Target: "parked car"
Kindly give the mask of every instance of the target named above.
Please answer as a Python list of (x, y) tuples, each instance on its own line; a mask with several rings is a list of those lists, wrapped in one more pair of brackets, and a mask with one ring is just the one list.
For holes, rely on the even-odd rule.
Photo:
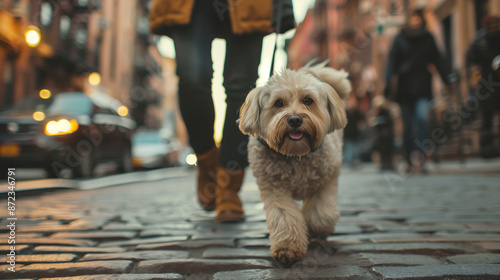
[(127, 172), (132, 170), (131, 139), (135, 126), (135, 122), (127, 116), (127, 109), (116, 100), (103, 94), (87, 95), (81, 92), (66, 92), (53, 95), (48, 101), (41, 98), (30, 98), (21, 101), (11, 109), (0, 113), (0, 168), (16, 167), (20, 168), (29, 167), (44, 168), (51, 177), (59, 177), (61, 170), (70, 170), (73, 177), (78, 178), (91, 177), (97, 164), (103, 162), (115, 162), (121, 172)]
[(132, 142), (133, 166), (138, 169), (149, 169), (176, 166), (179, 164), (179, 151), (181, 145), (177, 138), (173, 137), (173, 132), (167, 129), (160, 130), (150, 130), (138, 131), (133, 135)]

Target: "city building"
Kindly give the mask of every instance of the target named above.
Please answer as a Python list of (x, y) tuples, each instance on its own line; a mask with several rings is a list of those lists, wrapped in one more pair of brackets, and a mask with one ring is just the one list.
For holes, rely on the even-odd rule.
[[(288, 44), (289, 66), (293, 68), (299, 68), (312, 58), (329, 59), (332, 67), (347, 69), (353, 85), (353, 92), (360, 100), (361, 111), (369, 111), (374, 96), (383, 92), (384, 87), (385, 65), (392, 42), (406, 20), (407, 14), (413, 9), (424, 8), (429, 31), (435, 36), (439, 49), (447, 55), (447, 61), (451, 69), (458, 74), (460, 86), (456, 90), (457, 94), (453, 100), (442, 99), (444, 88), (436, 72), (434, 75), (434, 89), (436, 105), (432, 113), (439, 123), (443, 124), (443, 112), (456, 105), (460, 105), (467, 98), (469, 91), (465, 61), (466, 51), (480, 29), (482, 19), (486, 13), (500, 14), (500, 1), (489, 0), (317, 0), (313, 9), (309, 11), (305, 19), (298, 28), (295, 35)], [(464, 154), (476, 154), (479, 148), (479, 122), (464, 128), (468, 131), (462, 134), (460, 141), (454, 141), (456, 147), (449, 148), (452, 152), (462, 148)]]
[[(147, 18), (150, 4), (150, 0), (132, 0), (128, 1), (110, 0), (1, 0), (0, 5), (0, 56), (0, 110), (7, 108), (16, 102), (28, 96), (39, 94), (40, 90), (45, 89), (54, 94), (65, 91), (101, 92), (111, 96), (128, 106), (132, 116), (140, 126), (151, 128), (160, 128), (162, 119), (161, 106), (163, 82), (162, 75), (162, 59), (155, 46), (155, 39), (149, 35)], [(30, 40), (39, 40), (31, 44)]]

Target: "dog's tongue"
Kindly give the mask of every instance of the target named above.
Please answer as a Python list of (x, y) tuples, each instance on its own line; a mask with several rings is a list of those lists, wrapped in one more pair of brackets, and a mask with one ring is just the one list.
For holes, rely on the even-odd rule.
[(295, 132), (289, 132), (289, 135), (291, 139), (296, 140), (300, 140), (303, 136), (304, 134), (301, 132), (297, 131)]

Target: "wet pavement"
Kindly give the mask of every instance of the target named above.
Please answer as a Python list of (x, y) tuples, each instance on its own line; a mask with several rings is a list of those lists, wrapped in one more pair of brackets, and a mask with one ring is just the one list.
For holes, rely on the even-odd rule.
[[(44, 191), (40, 193), (16, 192), (15, 213), (9, 217), (6, 195), (2, 194), (0, 202), (1, 229), (0, 242), (1, 257), (0, 278), (5, 279), (291, 279), (500, 279), (500, 165), (498, 161), (486, 162), (479, 161), (464, 168), (457, 165), (447, 165), (429, 175), (404, 176), (392, 173), (379, 173), (374, 166), (364, 167), (357, 171), (345, 169), (340, 177), (339, 204), (342, 215), (334, 234), (323, 240), (313, 240), (304, 259), (290, 268), (280, 268), (273, 263), (270, 256), (268, 234), (263, 208), (255, 181), (251, 176), (247, 176), (241, 195), (247, 217), (245, 223), (219, 224), (212, 221), (215, 214), (202, 211), (197, 204), (195, 194), (195, 172), (186, 170), (183, 175), (155, 180), (140, 180), (97, 189)], [(11, 249), (8, 241), (15, 239), (15, 272), (9, 271)], [(15, 217), (15, 238), (8, 238), (13, 233), (8, 227)]]

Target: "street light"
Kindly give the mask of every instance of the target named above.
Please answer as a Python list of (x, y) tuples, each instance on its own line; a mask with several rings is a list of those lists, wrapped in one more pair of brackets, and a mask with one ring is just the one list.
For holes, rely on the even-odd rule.
[(40, 44), (41, 40), (41, 34), (40, 30), (37, 26), (31, 25), (29, 25), (26, 30), (25, 33), (25, 40), (28, 46), (31, 47), (35, 48), (36, 47)]

